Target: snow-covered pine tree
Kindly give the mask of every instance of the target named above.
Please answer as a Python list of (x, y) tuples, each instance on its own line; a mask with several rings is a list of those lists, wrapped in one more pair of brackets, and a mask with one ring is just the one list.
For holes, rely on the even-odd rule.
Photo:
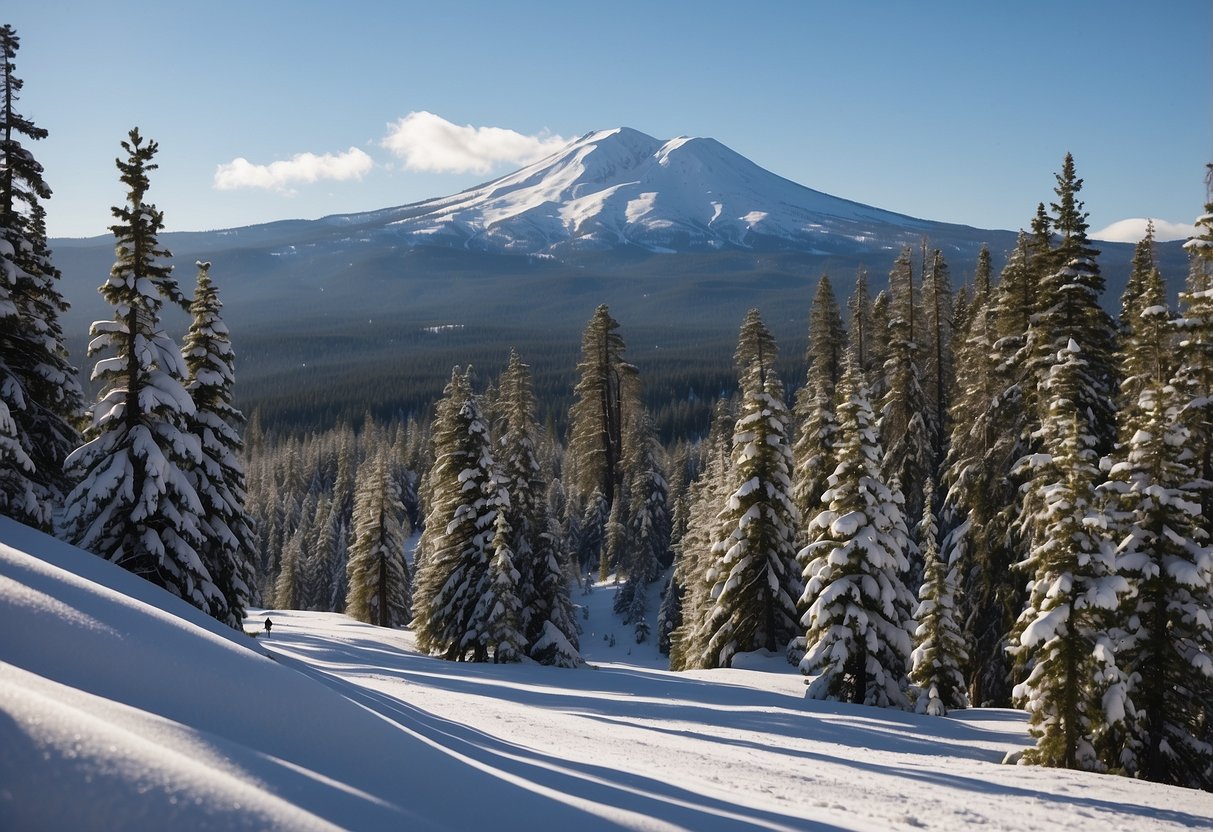
[(52, 514), (70, 484), (63, 471), (64, 459), (81, 441), (72, 424), (85, 410), (76, 369), (70, 365), (59, 317), (68, 307), (57, 288), (59, 271), (53, 265), (47, 244), (43, 201), (52, 196), (41, 167), (22, 140), (42, 140), (48, 133), (14, 110), (24, 83), (16, 77), (14, 59), (21, 43), (12, 26), (0, 26), (0, 247), (0, 512), (44, 531), (51, 531)]
[(347, 583), (346, 614), (358, 620), (384, 627), (403, 627), (410, 621), (411, 580), (404, 552), (403, 506), (400, 502), (397, 487), (388, 474), (386, 461), (381, 453), (363, 462), (358, 475), (359, 484), (355, 501), (353, 527), (354, 540), (349, 549), (347, 564)]
[(1177, 323), (1179, 369), (1176, 378), (1176, 385), (1183, 399), (1181, 418), (1189, 433), (1189, 448), (1200, 485), (1199, 494), (1202, 509), (1200, 526), (1213, 538), (1213, 163), (1206, 181), (1209, 191), (1203, 214), (1195, 220), (1198, 235), (1184, 243), (1191, 263), (1185, 292), (1180, 293), (1180, 317)]
[(235, 359), (228, 330), (221, 317), (218, 290), (209, 276), (210, 263), (199, 262), (194, 297), (190, 307), (192, 321), (182, 350), (188, 377), (186, 385), (196, 408), (188, 420), (188, 429), (200, 441), (201, 463), (186, 471), (201, 503), (202, 541), (197, 551), (224, 600), (225, 618), (215, 609), (211, 614), (238, 629), (242, 628), (245, 610), (254, 596), (255, 579), (250, 560), (258, 547), (253, 523), (246, 509), (245, 471), (240, 456), (243, 446), (239, 431), (245, 421), (242, 413), (232, 405)]
[[(1056, 215), (1050, 223), (1061, 237), (1050, 258), (1058, 267), (1042, 276), (1038, 291), (1039, 305), (1029, 325), (1027, 364), (1039, 389), (1049, 380), (1051, 368), (1072, 339), (1081, 346), (1083, 380), (1076, 392), (1076, 405), (1095, 441), (1095, 452), (1106, 455), (1112, 448), (1116, 430), (1114, 394), (1117, 388), (1115, 323), (1098, 302), (1105, 286), (1096, 259), (1098, 252), (1090, 246), (1083, 204), (1077, 196), (1084, 182), (1076, 176), (1073, 157), (1067, 153), (1061, 173), (1056, 174), (1058, 202), (1051, 205)], [(1052, 403), (1045, 401), (1038, 404), (1038, 419), (1043, 422)]]
[(1124, 627), (1116, 646), (1117, 663), (1128, 678), (1130, 705), (1123, 747), (1109, 762), (1135, 775), (1160, 782), (1207, 789), (1213, 788), (1213, 748), (1204, 736), (1204, 716), (1213, 705), (1213, 630), (1209, 613), (1213, 608), (1213, 556), (1199, 522), (1200, 505), (1192, 486), (1194, 475), (1187, 453), (1187, 430), (1177, 419), (1177, 392), (1173, 386), (1152, 381), (1140, 394), (1135, 420), (1137, 427), (1126, 447), (1125, 460), (1113, 467), (1106, 488), (1113, 491), (1120, 522), (1127, 533), (1120, 545), (1120, 567), (1134, 591), (1122, 602), (1118, 617)]
[(1079, 409), (1089, 372), (1078, 344), (1073, 339), (1059, 355), (1041, 392), (1050, 409), (1041, 429), (1043, 452), (1026, 456), (1017, 466), (1030, 476), (1029, 486), (1037, 495), (1030, 504), (1040, 507), (1027, 518), (1030, 549), (1019, 567), (1030, 575), (1028, 603), (1016, 624), (1012, 651), (1029, 676), (1013, 690), (1015, 702), (1029, 712), (1029, 730), (1038, 743), (1023, 756), (1026, 763), (1096, 770), (1101, 768), (1096, 749), (1103, 732), (1121, 716), (1112, 690), (1121, 683), (1108, 630), (1120, 596), (1128, 589), (1125, 579), (1116, 574), (1115, 555), (1104, 541), (1108, 522), (1099, 507), (1095, 490), (1099, 480), (1094, 441), (1085, 412)]
[(607, 526), (612, 508), (600, 490), (595, 490), (586, 501), (585, 508), (579, 524), (579, 560), (580, 571), (598, 570), (606, 542)]
[(487, 590), (480, 598), (475, 618), (482, 623), (495, 663), (511, 663), (520, 661), (525, 652), (525, 638), (520, 620), (522, 606), (517, 590), (521, 575), (514, 565), (510, 544), (512, 536), (505, 511), (498, 511), (494, 525), (493, 554), (489, 572), (490, 578)]
[(911, 656), (910, 678), (919, 690), (916, 705), (917, 712), (940, 716), (951, 710), (967, 708), (969, 704), (963, 670), (969, 659), (956, 613), (956, 594), (958, 583), (957, 565), (941, 559), (937, 539), (937, 525), (934, 506), (934, 485), (929, 482), (925, 491), (924, 514), (917, 531), (925, 564), (924, 578), (919, 594), (919, 604), (915, 614), (917, 625), (914, 635), (915, 648)]
[(109, 350), (113, 356), (99, 360), (92, 377), (103, 384), (87, 437), (89, 441), (67, 457), (67, 470), (80, 482), (67, 498), (64, 520), (65, 536), (72, 542), (151, 581), (209, 613), (221, 608), (224, 600), (198, 554), (202, 506), (186, 472), (203, 462), (198, 441), (188, 430), (187, 421), (194, 413), (194, 404), (182, 381), (187, 371), (177, 346), (160, 328), (160, 311), (164, 299), (187, 308), (156, 236), (163, 226), (163, 213), (144, 201), (158, 144), (146, 142), (135, 128), (122, 144), (128, 158), (116, 160), (129, 196), (127, 206), (114, 208), (117, 259), (100, 293), (115, 309), (115, 319), (93, 323), (90, 355)]
[[(809, 343), (806, 354), (808, 368), (806, 383), (797, 396), (795, 410), (797, 430), (793, 450), (795, 469), (792, 497), (804, 524), (815, 514), (835, 463), (833, 448), (837, 426), (834, 403), (847, 347), (847, 338), (829, 278), (823, 275), (819, 281), (810, 314)], [(798, 543), (804, 543), (804, 529), (798, 529)], [(862, 319), (864, 313), (861, 308), (858, 313)]]
[(827, 505), (809, 525), (811, 543), (798, 555), (806, 564), (803, 597), (806, 652), (799, 665), (803, 674), (817, 677), (808, 684), (808, 697), (907, 709), (907, 670), (911, 647), (913, 597), (903, 581), (909, 566), (905, 553), (909, 535), (903, 518), (901, 494), (885, 485), (880, 469), (881, 450), (866, 386), (854, 353), (850, 353), (839, 391), (839, 462), (823, 500)]
[(732, 492), (719, 514), (721, 535), (712, 546), (715, 563), (708, 575), (714, 605), (706, 616), (702, 664), (707, 667), (730, 667), (734, 654), (756, 650), (783, 651), (798, 634), (796, 604), (801, 588), (796, 562), (795, 536), (799, 518), (791, 497), (792, 454), (788, 439), (789, 414), (783, 401), (783, 388), (775, 372), (776, 343), (756, 310), (750, 310), (743, 324), (735, 357), (742, 394), (741, 411), (734, 429)]
[(713, 541), (727, 536), (720, 514), (732, 491), (731, 433), (736, 418), (727, 399), (717, 403), (707, 439), (703, 473), (689, 488), (687, 530), (680, 541), (675, 580), (684, 588), (680, 608), (680, 622), (670, 635), (670, 669), (682, 670), (701, 667), (709, 634), (706, 628), (708, 616), (714, 605), (710, 592), (715, 582), (715, 560), (713, 552)]
[[(518, 624), (524, 636), (523, 648), (529, 650), (541, 640), (550, 626), (559, 632), (566, 644), (575, 651), (578, 645), (578, 629), (569, 592), (564, 560), (548, 501), (549, 486), (537, 456), (536, 441), (539, 431), (535, 418), (535, 405), (529, 367), (512, 351), (499, 383), (499, 408), (498, 455), (502, 480), (511, 497), (505, 510), (512, 561), (520, 576), (515, 591), (521, 603)], [(532, 655), (538, 660), (570, 666), (580, 661), (559, 651), (550, 655)]]
[(661, 654), (669, 656), (671, 652), (673, 634), (683, 621), (683, 604), (686, 590), (679, 572), (683, 557), (680, 543), (675, 545), (675, 561), (663, 590), (656, 623), (658, 649)]
[[(1155, 231), (1153, 220), (1148, 220), (1145, 235), (1135, 246), (1134, 255), (1130, 265), (1130, 275), (1121, 298), (1121, 310), (1119, 320), (1121, 338), (1129, 336), (1134, 329), (1136, 320), (1142, 310), (1141, 295), (1152, 270), (1156, 268)], [(1136, 396), (1130, 398), (1126, 397), (1122, 401), (1136, 402)]]
[(417, 570), (413, 609), (418, 648), (454, 661), (488, 661), (489, 638), (476, 614), (480, 597), (487, 591), (490, 580), (489, 568), (493, 554), (491, 546), (496, 515), (508, 505), (508, 495), (501, 485), (492, 452), (492, 442), (471, 385), (471, 369), (461, 372), (456, 367), (437, 407), (432, 429), (434, 464), (429, 476), (428, 513), (419, 546), (426, 554)]
[(627, 434), (629, 482), (625, 490), (629, 497), (627, 548), (627, 582), (616, 595), (615, 610), (623, 614), (625, 623), (639, 623), (645, 620), (647, 587), (660, 576), (663, 570), (670, 562), (670, 533), (671, 525), (665, 476), (658, 458), (659, 447), (648, 412), (643, 412), (629, 426)]
[[(1110, 493), (1120, 540), (1120, 567), (1133, 590), (1122, 602), (1118, 617), (1123, 629), (1116, 645), (1118, 664), (1127, 677), (1130, 701), (1124, 738), (1107, 763), (1152, 780), (1206, 789), (1213, 788), (1213, 752), (1204, 723), (1213, 707), (1213, 630), (1208, 613), (1213, 609), (1213, 556), (1201, 520), (1199, 450), (1183, 417), (1195, 376), (1184, 367), (1175, 381), (1170, 380), (1173, 358), (1172, 320), (1165, 303), (1165, 287), (1156, 268), (1150, 268), (1140, 279), (1122, 350), (1124, 380), (1140, 393), (1135, 401), (1121, 413), (1122, 460), (1113, 466), (1104, 490)], [(1188, 340), (1200, 327), (1185, 332), (1180, 355), (1200, 355)]]
[(601, 550), (598, 571), (598, 582), (605, 582), (614, 574), (614, 582), (618, 584), (623, 576), (624, 562), (628, 549), (628, 516), (627, 512), (629, 501), (625, 484), (617, 493), (604, 529), (604, 543)]

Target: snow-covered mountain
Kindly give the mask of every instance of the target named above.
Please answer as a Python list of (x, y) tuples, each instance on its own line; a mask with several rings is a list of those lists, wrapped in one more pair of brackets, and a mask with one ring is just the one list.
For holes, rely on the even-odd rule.
[(329, 218), (329, 222), (358, 224), (383, 223), (384, 228), (417, 243), (451, 245), (492, 252), (549, 253), (568, 248), (594, 250), (630, 246), (661, 252), (761, 247), (776, 247), (823, 253), (833, 248), (830, 238), (860, 242), (889, 236), (891, 228), (918, 236), (937, 224), (888, 212), (818, 192), (771, 173), (713, 139), (680, 137), (663, 142), (631, 128), (624, 127), (588, 133), (550, 156), (510, 174), (455, 195), (373, 213)]

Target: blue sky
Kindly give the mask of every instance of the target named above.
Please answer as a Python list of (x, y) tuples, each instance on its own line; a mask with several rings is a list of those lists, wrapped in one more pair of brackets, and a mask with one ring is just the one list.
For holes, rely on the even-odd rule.
[(663, 139), (681, 135), (712, 136), (773, 172), (825, 192), (915, 216), (992, 228), (1017, 228), (1028, 223), (1038, 202), (1048, 200), (1065, 152), (1074, 153), (1093, 230), (1134, 216), (1188, 224), (1202, 208), (1204, 164), (1213, 158), (1213, 5), (1208, 0), (1027, 2), (605, 2), (228, 2), (41, 2), (10, 3), (0, 21), (13, 24), (22, 40), (16, 71), (26, 84), (19, 110), (52, 134), (32, 147), (55, 194), (47, 206), (52, 237), (105, 234), (110, 208), (124, 197), (112, 162), (132, 125), (162, 146), (150, 193), (171, 230), (198, 230), (381, 208), (449, 194), (513, 169), (557, 140), (624, 124)]

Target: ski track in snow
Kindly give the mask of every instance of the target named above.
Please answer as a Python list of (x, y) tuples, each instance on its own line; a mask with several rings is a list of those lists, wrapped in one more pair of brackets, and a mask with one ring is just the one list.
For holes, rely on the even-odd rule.
[[(1005, 753), (1028, 744), (1023, 713), (979, 708), (942, 718), (803, 699), (804, 681), (780, 656), (744, 655), (739, 669), (670, 673), (652, 641), (639, 645), (611, 609), (615, 587), (603, 585), (573, 599), (584, 606), (582, 649), (592, 666), (572, 671), (533, 665), (452, 664), (417, 654), (410, 631), (375, 628), (332, 613), (252, 611), (246, 629), (260, 629), (266, 614), (275, 620), (272, 636), (251, 641), (117, 568), (0, 517), (0, 728), (0, 829), (490, 829), (802, 830), (960, 829), (975, 824), (991, 830), (1213, 828), (1213, 795), (1114, 777), (1000, 764)], [(656, 611), (660, 581), (650, 588), (649, 610)]]

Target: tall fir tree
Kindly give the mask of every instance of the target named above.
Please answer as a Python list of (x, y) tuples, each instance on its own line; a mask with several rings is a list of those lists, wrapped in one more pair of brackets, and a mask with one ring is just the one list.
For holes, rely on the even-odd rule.
[(1180, 293), (1180, 314), (1177, 324), (1177, 356), (1179, 368), (1175, 383), (1182, 398), (1181, 419), (1189, 434), (1188, 446), (1200, 487), (1199, 496), (1202, 507), (1200, 525), (1207, 535), (1213, 536), (1213, 164), (1210, 164), (1206, 181), (1209, 191), (1203, 214), (1195, 220), (1197, 235), (1185, 243), (1190, 262), (1186, 291)]
[[(509, 537), (510, 557), (520, 576), (515, 589), (521, 604), (517, 622), (524, 636), (523, 649), (530, 649), (541, 640), (548, 628), (554, 628), (574, 651), (578, 643), (578, 629), (569, 593), (563, 554), (548, 503), (549, 485), (537, 455), (536, 442), (539, 431), (535, 418), (535, 404), (529, 367), (512, 351), (499, 383), (499, 408), (498, 456), (502, 479), (509, 493), (509, 504), (505, 511)], [(577, 662), (564, 653), (555, 653), (545, 658), (565, 664)]]
[(923, 342), (925, 349), (923, 360), (923, 389), (932, 416), (933, 466), (938, 466), (944, 457), (949, 428), (948, 410), (955, 380), (953, 361), (954, 324), (953, 295), (948, 266), (941, 252), (937, 248), (932, 254), (930, 266), (924, 275), (922, 291), (923, 319)]
[(47, 242), (43, 202), (52, 196), (41, 167), (23, 141), (39, 141), (49, 134), (15, 110), (24, 83), (16, 76), (14, 59), (21, 43), (11, 25), (0, 26), (0, 240), (0, 513), (49, 532), (53, 513), (70, 484), (63, 471), (64, 460), (81, 439), (73, 424), (84, 413), (84, 402), (75, 367), (70, 364), (59, 317), (68, 308), (57, 287), (60, 274), (52, 262)]
[[(1116, 345), (1116, 328), (1112, 319), (1099, 303), (1105, 285), (1096, 260), (1098, 252), (1091, 247), (1087, 234), (1087, 215), (1078, 196), (1084, 181), (1077, 177), (1072, 155), (1066, 154), (1061, 173), (1055, 174), (1057, 202), (1051, 205), (1055, 214), (1050, 225), (1061, 236), (1050, 258), (1056, 268), (1042, 275), (1037, 296), (1042, 299), (1029, 327), (1028, 365), (1033, 373), (1038, 388), (1046, 383), (1053, 365), (1072, 339), (1081, 347), (1084, 378), (1077, 392), (1076, 408), (1096, 440), (1095, 451), (1103, 455), (1111, 450), (1116, 430), (1114, 397), (1118, 381), (1115, 365)], [(1039, 421), (1046, 419), (1049, 402), (1038, 404)]]
[(967, 369), (959, 380), (951, 412), (952, 431), (943, 473), (945, 529), (942, 548), (946, 562), (959, 564), (958, 614), (971, 659), (967, 669), (969, 700), (976, 705), (1010, 707), (1011, 679), (1006, 643), (1024, 601), (1023, 582), (1011, 572), (1019, 543), (1016, 527), (1018, 496), (1011, 471), (1027, 449), (1029, 418), (1018, 357), (1023, 349), (1033, 298), (1025, 235), (1021, 235), (1019, 245), (1012, 253), (995, 288), (984, 282), (976, 284), (968, 332), (958, 351), (957, 364)]
[(405, 557), (404, 509), (399, 497), (398, 488), (389, 475), (387, 461), (381, 453), (368, 458), (361, 467), (353, 517), (353, 541), (349, 549), (347, 564), (347, 581), (346, 614), (355, 619), (383, 627), (403, 627), (411, 620), (411, 576)]
[(643, 412), (630, 422), (628, 430), (629, 481), (626, 490), (629, 498), (626, 565), (627, 583), (617, 592), (615, 609), (623, 614), (625, 623), (647, 626), (647, 587), (658, 578), (671, 561), (670, 544), (671, 525), (666, 478), (658, 457), (659, 449), (655, 432), (647, 412)]
[(1187, 450), (1188, 431), (1178, 418), (1179, 393), (1170, 383), (1152, 380), (1141, 390), (1132, 421), (1136, 426), (1124, 449), (1124, 460), (1113, 467), (1106, 489), (1112, 492), (1122, 534), (1120, 566), (1132, 589), (1117, 616), (1123, 628), (1116, 646), (1118, 665), (1128, 678), (1129, 705), (1123, 742), (1108, 762), (1146, 779), (1205, 789), (1213, 788), (1213, 747), (1207, 739), (1204, 721), (1213, 704), (1213, 629), (1209, 614), (1213, 607), (1213, 553), (1199, 524), (1200, 505), (1193, 487), (1194, 473)]
[(157, 237), (163, 226), (163, 213), (145, 200), (157, 144), (144, 141), (136, 128), (122, 145), (127, 157), (116, 162), (128, 192), (127, 205), (114, 208), (117, 259), (100, 293), (115, 308), (115, 319), (93, 323), (90, 355), (111, 350), (113, 356), (99, 360), (92, 378), (103, 385), (86, 442), (65, 461), (69, 471), (80, 482), (68, 496), (64, 518), (65, 534), (72, 542), (151, 581), (210, 613), (225, 603), (197, 551), (202, 542), (200, 518), (203, 508), (186, 472), (203, 463), (199, 441), (189, 432), (187, 420), (195, 414), (194, 404), (182, 382), (187, 370), (177, 345), (160, 329), (160, 310), (165, 299), (184, 308), (188, 305), (178, 288)]
[[(890, 275), (891, 305), (888, 333), (888, 354), (884, 369), (886, 388), (881, 399), (879, 427), (884, 454), (882, 470), (885, 483), (895, 483), (905, 498), (904, 510), (907, 516), (920, 516), (923, 509), (923, 486), (934, 474), (937, 425), (921, 381), (921, 354), (918, 340), (924, 333), (913, 273), (911, 252), (906, 246), (896, 261)], [(907, 551), (911, 569), (909, 579), (915, 588), (921, 577), (922, 563), (916, 544)]]
[(428, 513), (419, 546), (425, 557), (417, 569), (413, 610), (418, 648), (449, 660), (483, 662), (489, 659), (489, 636), (477, 615), (480, 597), (489, 589), (493, 531), (497, 514), (508, 506), (508, 496), (501, 484), (492, 451), (492, 441), (471, 384), (471, 368), (461, 373), (456, 367), (436, 410), (432, 431), (434, 465), (429, 475)]
[[(806, 358), (808, 367), (806, 384), (797, 395), (795, 413), (797, 430), (793, 451), (795, 468), (792, 497), (804, 524), (815, 514), (835, 464), (834, 452), (837, 424), (834, 404), (847, 349), (847, 338), (829, 278), (824, 275), (819, 281), (810, 316), (809, 341)], [(804, 529), (798, 529), (798, 542), (804, 543)]]
[(680, 608), (680, 623), (670, 634), (670, 666), (674, 671), (702, 667), (705, 663), (709, 616), (715, 605), (711, 592), (714, 586), (716, 565), (714, 542), (726, 538), (730, 532), (726, 527), (727, 517), (721, 517), (721, 507), (726, 504), (733, 489), (732, 434), (736, 416), (730, 400), (717, 401), (706, 442), (705, 459), (701, 476), (689, 489), (687, 530), (679, 542), (678, 562), (675, 570), (676, 580), (684, 588)]
[(911, 648), (913, 598), (903, 579), (909, 568), (906, 552), (909, 534), (903, 518), (901, 493), (886, 484), (880, 470), (881, 449), (867, 389), (857, 362), (851, 353), (839, 391), (839, 462), (824, 498), (826, 505), (809, 524), (810, 542), (799, 558), (805, 563), (803, 598), (806, 651), (799, 670), (812, 678), (806, 695), (810, 698), (836, 700), (887, 707), (907, 708), (907, 671)]
[(522, 606), (517, 590), (521, 576), (514, 566), (510, 542), (512, 536), (505, 511), (499, 511), (496, 516), (492, 546), (493, 558), (490, 567), (490, 578), (487, 590), (480, 598), (475, 618), (482, 621), (488, 643), (492, 649), (494, 663), (512, 663), (520, 661), (525, 653), (525, 638), (520, 621)]
[(1141, 296), (1151, 271), (1157, 267), (1155, 238), (1155, 229), (1153, 220), (1148, 220), (1145, 235), (1136, 245), (1130, 267), (1130, 274), (1121, 298), (1121, 310), (1119, 320), (1121, 338), (1129, 336), (1142, 309)]
[(1015, 701), (1029, 713), (1029, 730), (1037, 744), (1023, 757), (1027, 762), (1050, 766), (1098, 770), (1101, 766), (1097, 748), (1109, 726), (1123, 718), (1123, 705), (1117, 705), (1116, 689), (1123, 686), (1109, 633), (1119, 596), (1128, 590), (1124, 578), (1117, 574), (1114, 554), (1104, 542), (1107, 524), (1095, 492), (1099, 479), (1095, 441), (1080, 410), (1083, 390), (1089, 372), (1078, 344), (1072, 339), (1053, 365), (1042, 392), (1050, 408), (1041, 430), (1043, 452), (1026, 456), (1020, 466), (1030, 470), (1030, 487), (1037, 492), (1036, 509), (1026, 520), (1031, 547), (1019, 567), (1031, 575), (1028, 602), (1015, 627), (1014, 653), (1029, 675), (1014, 690)]
[(911, 680), (920, 690), (915, 704), (917, 712), (943, 716), (950, 710), (968, 708), (967, 686), (963, 670), (969, 658), (956, 612), (956, 597), (958, 586), (957, 564), (941, 559), (937, 539), (938, 532), (934, 506), (934, 485), (928, 483), (923, 517), (918, 528), (925, 565), (924, 579), (919, 592), (919, 602), (915, 615), (917, 626), (914, 635), (915, 648), (911, 656)]
[(576, 473), (576, 485), (584, 496), (599, 490), (610, 509), (625, 479), (623, 467), (623, 427), (635, 399), (634, 384), (637, 370), (623, 359), (625, 349), (618, 322), (612, 318), (607, 305), (599, 305), (582, 335), (582, 357), (578, 366), (579, 380), (574, 390), (575, 401), (570, 411), (568, 449), (567, 453)]
[(714, 564), (706, 576), (712, 585), (710, 595), (715, 603), (705, 618), (702, 664), (708, 667), (729, 667), (735, 654), (754, 650), (783, 651), (798, 634), (796, 604), (801, 588), (796, 561), (795, 536), (799, 518), (791, 497), (792, 457), (787, 435), (789, 416), (783, 401), (783, 389), (774, 368), (778, 349), (756, 310), (749, 311), (743, 324), (735, 357), (742, 392), (741, 411), (733, 432), (732, 493), (720, 510), (719, 536), (713, 541)]
[(198, 438), (203, 461), (187, 473), (201, 503), (202, 540), (198, 553), (224, 599), (226, 613), (216, 608), (212, 614), (236, 628), (241, 628), (245, 611), (255, 596), (255, 579), (251, 563), (257, 544), (253, 521), (246, 509), (245, 471), (240, 456), (244, 446), (239, 432), (245, 421), (242, 413), (232, 405), (235, 358), (228, 330), (220, 315), (222, 306), (217, 289), (209, 275), (210, 263), (199, 262), (194, 298), (190, 307), (192, 321), (182, 348), (187, 374), (186, 387), (196, 408), (188, 420), (189, 431)]

